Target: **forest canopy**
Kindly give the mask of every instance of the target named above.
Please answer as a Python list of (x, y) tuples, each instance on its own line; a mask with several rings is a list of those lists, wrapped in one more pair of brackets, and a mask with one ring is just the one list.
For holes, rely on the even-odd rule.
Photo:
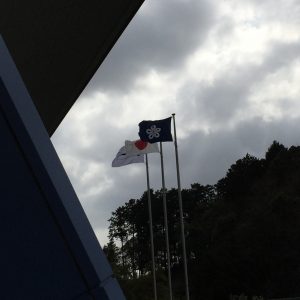
[[(238, 160), (230, 167), (225, 176), (214, 185), (191, 184), (190, 188), (182, 190), (189, 278), (191, 299), (219, 300), (228, 299), (233, 294), (258, 295), (265, 299), (300, 296), (300, 238), (300, 147), (293, 146), (288, 148), (274, 140), (262, 160), (249, 154)], [(116, 209), (109, 220), (109, 243), (104, 246), (104, 250), (128, 299), (153, 299), (152, 289), (150, 244), (148, 216), (147, 195), (145, 191), (140, 199), (132, 199)], [(180, 226), (177, 189), (169, 189), (167, 193), (168, 221), (172, 280), (174, 299), (184, 299), (184, 279), (182, 261), (182, 249), (180, 239)], [(155, 260), (157, 271), (158, 299), (168, 299), (168, 288), (162, 196), (162, 190), (151, 191), (155, 255)]]

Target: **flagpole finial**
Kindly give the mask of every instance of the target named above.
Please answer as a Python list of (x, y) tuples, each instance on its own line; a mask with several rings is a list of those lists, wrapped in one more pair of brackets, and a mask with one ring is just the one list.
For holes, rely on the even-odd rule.
[(172, 113), (172, 116), (176, 115), (174, 114), (176, 113)]

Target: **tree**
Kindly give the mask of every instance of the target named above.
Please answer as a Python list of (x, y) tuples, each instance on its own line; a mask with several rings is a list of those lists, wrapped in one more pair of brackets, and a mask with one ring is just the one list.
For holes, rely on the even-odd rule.
[(281, 144), (277, 141), (273, 141), (273, 142), (269, 148), (268, 149), (265, 156), (266, 160), (268, 163), (275, 159), (276, 157), (282, 153), (287, 151), (288, 149), (282, 144)]
[[(193, 183), (189, 189), (182, 190), (187, 252), (191, 299), (195, 300), (202, 299), (211, 300), (228, 299), (230, 294), (260, 295), (270, 298), (295, 297), (300, 295), (298, 280), (300, 276), (300, 159), (300, 147), (293, 146), (288, 149), (275, 141), (267, 150), (265, 159), (259, 159), (248, 154), (234, 163), (229, 169), (225, 177), (219, 180), (215, 186)], [(129, 299), (148, 299), (146, 293), (151, 294), (151, 263), (147, 197), (146, 191), (138, 200), (131, 199), (112, 214), (109, 233), (110, 241), (105, 250)], [(167, 190), (168, 220), (174, 299), (179, 299), (184, 293), (178, 198), (177, 189)], [(162, 191), (151, 191), (156, 264), (158, 269), (159, 299), (167, 298), (166, 265), (166, 255), (164, 237), (165, 230), (163, 220)]]

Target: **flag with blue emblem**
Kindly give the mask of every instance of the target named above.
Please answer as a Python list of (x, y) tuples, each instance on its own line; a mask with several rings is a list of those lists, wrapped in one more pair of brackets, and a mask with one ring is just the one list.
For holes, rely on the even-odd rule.
[(145, 121), (145, 120), (139, 123), (139, 135), (141, 140), (147, 142), (151, 143), (162, 142), (173, 141), (171, 130), (171, 117), (165, 119), (152, 121)]

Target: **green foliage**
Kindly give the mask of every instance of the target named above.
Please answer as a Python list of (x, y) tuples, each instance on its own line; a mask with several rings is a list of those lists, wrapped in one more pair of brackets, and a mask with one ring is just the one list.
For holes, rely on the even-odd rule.
[(277, 141), (273, 141), (272, 145), (269, 147), (266, 153), (265, 157), (267, 162), (271, 162), (272, 160), (276, 159), (276, 157), (285, 152), (287, 152), (288, 149), (284, 147), (285, 146), (281, 144)]
[[(214, 186), (195, 183), (189, 189), (182, 190), (191, 299), (219, 300), (228, 299), (230, 294), (238, 295), (243, 294), (250, 296), (260, 295), (266, 298), (294, 297), (300, 295), (299, 279), (300, 275), (300, 197), (300, 147), (292, 147), (288, 149), (274, 141), (267, 151), (265, 159), (259, 159), (248, 154), (234, 163), (223, 178)], [(145, 192), (140, 199), (129, 201), (115, 211), (110, 219), (109, 244), (104, 248), (128, 299), (152, 299), (151, 255), (150, 254), (147, 196)], [(172, 279), (174, 299), (183, 299), (184, 287), (177, 189), (167, 190), (168, 221), (171, 257)], [(156, 266), (158, 270), (159, 299), (168, 299), (167, 273), (162, 200), (162, 191), (151, 191), (154, 231)]]
[[(144, 275), (134, 279), (121, 279), (120, 283), (123, 289), (126, 299), (135, 300), (154, 300), (153, 287), (153, 281), (152, 276), (148, 274), (149, 275)], [(167, 286), (167, 279), (163, 272), (157, 272), (157, 293), (158, 299), (164, 300), (168, 300), (169, 298)]]

